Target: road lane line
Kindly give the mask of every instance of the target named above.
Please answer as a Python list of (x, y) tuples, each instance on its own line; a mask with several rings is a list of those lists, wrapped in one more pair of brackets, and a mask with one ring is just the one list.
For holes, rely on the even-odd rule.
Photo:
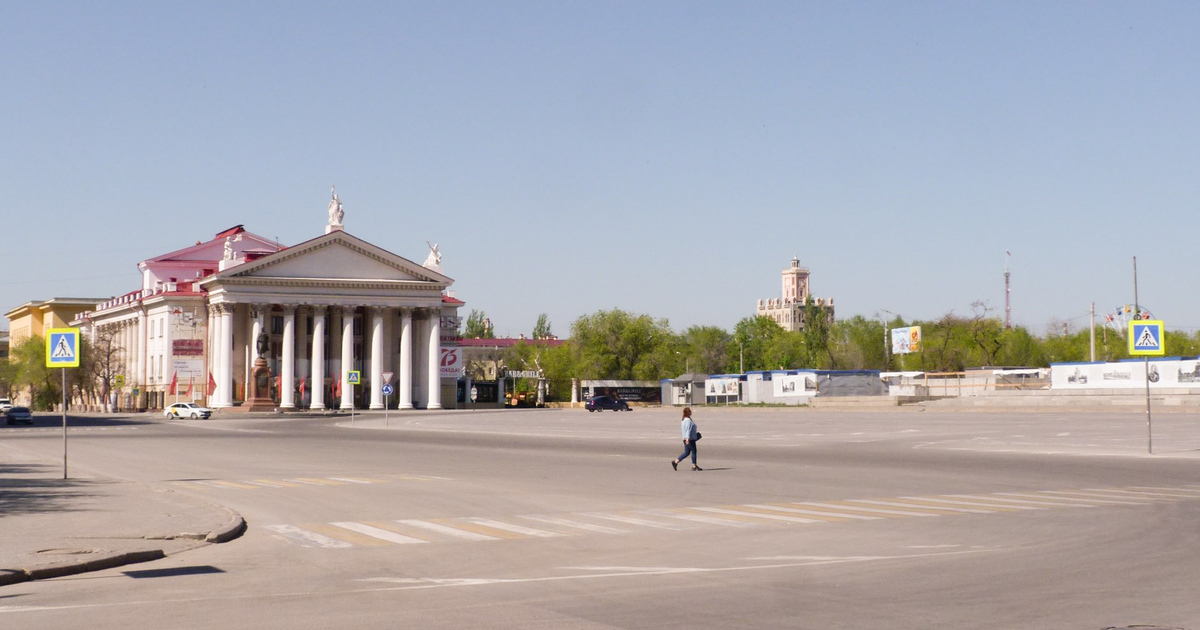
[(264, 528), (292, 539), (298, 539), (301, 545), (308, 547), (310, 543), (323, 548), (348, 548), (354, 546), (347, 542), (331, 538), (314, 532), (290, 525), (272, 525)]
[(625, 534), (630, 532), (625, 530), (598, 525), (556, 517), (536, 515), (523, 515), (519, 517), (521, 518), (570, 528), (574, 528), (597, 533), (610, 534)]
[(1035, 507), (1026, 505), (1008, 504), (998, 504), (998, 502), (989, 502), (974, 500), (978, 497), (972, 497), (968, 495), (948, 495), (950, 496), (920, 497), (901, 497), (901, 499), (934, 504), (944, 504), (964, 507), (992, 512), (1016, 512), (1024, 510), (1045, 509), (1042, 507)]
[(337, 482), (327, 478), (294, 478), (289, 480), (307, 482), (315, 484), (332, 486), (345, 485), (343, 482)]
[(210, 483), (223, 487), (253, 490), (258, 490), (257, 486), (236, 482), (220, 480), (215, 480)]
[(526, 538), (528, 537), (505, 529), (499, 529), (478, 524), (461, 519), (456, 519), (447, 518), (443, 519), (431, 519), (431, 521), (449, 527), (457, 528), (498, 539), (511, 539)]
[(279, 487), (285, 487), (292, 488), (301, 486), (301, 484), (293, 483), (279, 480), (263, 479), (257, 479), (253, 482), (263, 484), (268, 486)]
[(388, 544), (380, 539), (358, 533), (331, 523), (318, 523), (316, 524), (301, 524), (302, 527), (329, 537), (348, 542), (357, 546), (384, 546)]
[(358, 533), (385, 541), (400, 544), (428, 543), (428, 541), (403, 535), (373, 526), (361, 523), (353, 522), (336, 522), (330, 524)]
[(1157, 500), (1149, 497), (1121, 497), (1110, 494), (1106, 494), (1083, 491), (1049, 491), (1041, 491), (1056, 496), (1061, 495), (1099, 502), (1120, 503), (1131, 505), (1144, 505), (1151, 504)]
[(350, 483), (371, 485), (373, 482), (351, 478), (339, 477), (330, 477), (329, 479), (337, 481), (341, 481)]
[(481, 533), (461, 529), (438, 523), (426, 521), (410, 519), (398, 520), (396, 522), (403, 525), (433, 532), (460, 539), (474, 541), (489, 541), (500, 540), (499, 537), (486, 535)]
[(1135, 495), (1130, 498), (1154, 497), (1161, 497), (1165, 500), (1178, 500), (1194, 498), (1194, 496), (1175, 493), (1156, 492), (1118, 489), (1088, 489), (1091, 490), (1109, 493), (1115, 493), (1119, 496), (1130, 495)]

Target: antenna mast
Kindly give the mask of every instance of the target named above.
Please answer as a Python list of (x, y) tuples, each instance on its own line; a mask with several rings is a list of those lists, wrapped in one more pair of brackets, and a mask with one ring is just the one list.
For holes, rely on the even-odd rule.
[(1011, 257), (1011, 252), (1006, 250), (1005, 268), (1004, 273), (1005, 295), (1005, 329), (1011, 329), (1011, 299), (1009, 261)]

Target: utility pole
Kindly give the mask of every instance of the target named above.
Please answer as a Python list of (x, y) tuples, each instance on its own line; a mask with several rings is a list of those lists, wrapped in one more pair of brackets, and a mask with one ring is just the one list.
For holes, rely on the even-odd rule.
[(1090, 361), (1094, 363), (1096, 360), (1096, 350), (1095, 327), (1095, 306), (1093, 301), (1090, 308)]
[(1004, 274), (1005, 292), (1005, 329), (1012, 329), (1011, 321), (1010, 280), (1009, 261), (1011, 257), (1011, 252), (1006, 250), (1006, 258)]

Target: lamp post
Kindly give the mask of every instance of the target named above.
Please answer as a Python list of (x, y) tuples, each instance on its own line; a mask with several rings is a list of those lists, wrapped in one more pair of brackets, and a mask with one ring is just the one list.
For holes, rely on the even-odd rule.
[[(883, 321), (884, 335), (885, 361), (885, 369), (890, 368), (891, 353), (890, 348), (890, 331), (886, 319), (881, 317)], [(895, 317), (899, 317), (901, 316), (885, 309), (879, 309), (883, 313), (889, 314)]]

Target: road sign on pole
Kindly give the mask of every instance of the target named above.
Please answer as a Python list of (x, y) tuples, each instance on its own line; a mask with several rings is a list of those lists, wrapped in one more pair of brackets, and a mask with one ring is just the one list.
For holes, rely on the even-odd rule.
[(391, 396), (394, 390), (393, 387), (390, 383), (387, 383), (382, 386), (382, 394), (385, 396)]
[(347, 383), (351, 385), (357, 385), (361, 383), (361, 371), (355, 370), (348, 370), (347, 373)]
[(79, 345), (79, 331), (75, 328), (54, 328), (49, 330), (46, 339), (46, 366), (52, 368), (59, 368), (76, 367), (80, 366)]
[(1164, 322), (1160, 320), (1131, 320), (1129, 324), (1129, 354), (1133, 356), (1165, 356), (1164, 329)]
[(394, 376), (394, 372), (382, 372), (382, 381), (385, 383), (389, 383), (393, 380)]

